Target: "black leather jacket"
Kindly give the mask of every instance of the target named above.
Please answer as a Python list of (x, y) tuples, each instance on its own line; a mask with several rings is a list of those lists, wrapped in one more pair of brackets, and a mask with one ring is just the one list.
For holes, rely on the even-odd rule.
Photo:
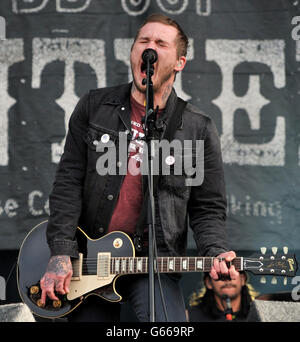
[[(69, 255), (73, 257), (78, 257), (78, 248), (75, 233), (77, 225), (81, 227), (90, 238), (98, 238), (106, 234), (122, 183), (125, 175), (107, 175), (101, 176), (97, 173), (96, 164), (100, 154), (96, 150), (95, 142), (100, 141), (103, 134), (107, 134), (118, 148), (119, 132), (127, 133), (127, 145), (131, 139), (130, 101), (131, 83), (115, 87), (92, 90), (79, 101), (71, 117), (63, 155), (58, 166), (52, 191), (49, 198), (50, 214), (47, 230), (47, 239), (52, 255)], [(184, 255), (186, 248), (188, 225), (192, 228), (197, 246), (201, 255), (208, 256), (215, 256), (228, 250), (225, 237), (226, 201), (223, 168), (219, 138), (215, 125), (210, 118), (188, 103), (182, 117), (182, 121), (175, 134), (175, 139), (182, 141), (188, 139), (193, 141), (204, 140), (204, 180), (200, 186), (185, 186), (186, 174), (161, 176), (157, 187), (156, 204), (156, 221), (158, 246), (161, 253), (172, 255)], [(176, 104), (177, 96), (174, 89), (168, 100), (165, 111), (159, 116), (160, 126), (164, 127)]]

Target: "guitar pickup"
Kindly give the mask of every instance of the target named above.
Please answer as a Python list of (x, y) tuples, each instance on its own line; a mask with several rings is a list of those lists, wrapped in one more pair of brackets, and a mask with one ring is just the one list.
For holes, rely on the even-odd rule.
[(81, 280), (82, 276), (83, 257), (83, 254), (81, 253), (79, 253), (79, 258), (78, 258), (72, 261), (73, 274), (71, 280)]
[(97, 262), (97, 278), (100, 279), (104, 279), (108, 278), (111, 274), (111, 270), (110, 266), (111, 260), (111, 253), (98, 253)]

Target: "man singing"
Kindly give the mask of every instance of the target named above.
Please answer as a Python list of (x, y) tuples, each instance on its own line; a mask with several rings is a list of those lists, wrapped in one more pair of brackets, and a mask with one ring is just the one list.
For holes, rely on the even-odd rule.
[[(43, 304), (47, 296), (56, 301), (56, 294), (68, 294), (72, 271), (71, 258), (78, 258), (78, 242), (75, 235), (77, 226), (81, 227), (90, 238), (95, 239), (115, 230), (122, 231), (133, 237), (140, 218), (143, 201), (147, 199), (147, 185), (141, 172), (131, 172), (140, 166), (143, 147), (146, 86), (143, 81), (146, 77), (145, 65), (142, 56), (145, 49), (152, 49), (156, 51), (158, 59), (153, 65), (154, 71), (152, 78), (154, 93), (154, 108), (158, 107), (159, 139), (161, 139), (177, 106), (177, 96), (173, 87), (176, 75), (185, 68), (188, 40), (181, 28), (175, 21), (161, 14), (155, 14), (148, 17), (138, 31), (131, 50), (130, 60), (133, 78), (133, 83), (107, 88), (92, 90), (80, 100), (71, 117), (63, 155), (58, 167), (52, 192), (50, 196), (50, 217), (47, 229), (47, 239), (51, 252), (49, 263), (41, 282)], [(190, 104), (187, 104), (173, 138), (183, 142), (190, 139), (195, 147), (195, 141), (204, 140), (204, 178), (201, 185), (189, 186), (185, 182), (187, 175), (183, 172), (179, 175), (161, 175), (155, 193), (155, 202), (156, 234), (158, 254), (166, 256), (183, 256), (185, 252), (189, 220), (199, 252), (203, 256), (218, 256), (230, 261), (235, 257), (235, 253), (228, 250), (225, 237), (226, 200), (220, 143), (215, 125), (209, 117)], [(127, 175), (115, 174), (99, 175), (96, 166), (99, 155), (96, 149), (97, 144), (111, 141), (119, 147), (119, 132), (128, 135), (128, 154), (126, 158), (128, 165)], [(124, 299), (129, 301), (139, 321), (149, 321), (148, 288), (148, 274), (122, 276), (117, 281), (118, 290)], [(79, 307), (67, 316), (70, 321), (119, 321), (120, 305), (106, 301), (97, 296), (89, 296)], [(160, 274), (168, 321), (186, 321), (184, 302), (176, 276)], [(236, 278), (238, 274), (232, 265), (228, 268), (226, 262), (215, 259), (210, 272), (212, 279), (227, 277)], [(166, 321), (157, 280), (155, 276), (155, 289), (156, 321)], [(146, 221), (144, 225), (143, 249), (139, 255), (147, 255), (148, 251)], [(122, 168), (121, 156), (117, 163), (117, 168)], [(175, 163), (173, 158), (169, 164)]]

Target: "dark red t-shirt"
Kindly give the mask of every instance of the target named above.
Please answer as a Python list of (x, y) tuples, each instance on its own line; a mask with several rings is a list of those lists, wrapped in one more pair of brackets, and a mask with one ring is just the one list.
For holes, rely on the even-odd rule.
[(127, 174), (124, 179), (116, 206), (112, 216), (108, 231), (120, 230), (128, 234), (133, 234), (135, 231), (137, 221), (140, 214), (143, 199), (142, 192), (142, 179), (140, 169), (140, 164), (142, 160), (142, 157), (144, 141), (139, 139), (144, 138), (144, 131), (142, 125), (142, 118), (145, 114), (145, 107), (137, 102), (131, 96), (131, 126), (133, 137), (129, 147), (129, 154)]

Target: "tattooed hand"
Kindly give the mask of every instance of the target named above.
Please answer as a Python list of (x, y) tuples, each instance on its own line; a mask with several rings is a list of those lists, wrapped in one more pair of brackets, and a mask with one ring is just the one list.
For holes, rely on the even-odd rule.
[(69, 256), (63, 255), (57, 255), (59, 256), (54, 256), (50, 258), (46, 271), (43, 277), (40, 282), (41, 288), (42, 289), (41, 302), (45, 305), (47, 295), (51, 300), (58, 300), (58, 299), (54, 292), (55, 291), (60, 294), (65, 294), (69, 292), (69, 287), (72, 275), (73, 274), (71, 261)]

